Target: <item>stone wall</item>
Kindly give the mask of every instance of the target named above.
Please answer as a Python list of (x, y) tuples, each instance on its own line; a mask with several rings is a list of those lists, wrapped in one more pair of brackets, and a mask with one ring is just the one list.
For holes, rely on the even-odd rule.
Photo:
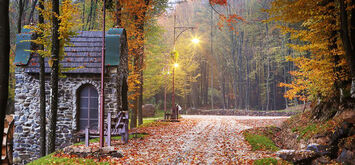
[[(16, 80), (15, 95), (15, 113), (14, 118), (15, 122), (14, 141), (14, 150), (13, 154), (15, 164), (25, 164), (39, 157), (39, 137), (40, 133), (39, 100), (39, 83), (38, 74), (32, 74), (24, 73), (22, 68), (16, 68), (15, 75)], [(77, 102), (77, 91), (83, 86), (89, 84), (94, 86), (100, 97), (100, 75), (96, 74), (69, 74), (64, 78), (60, 78), (59, 83), (59, 92), (58, 113), (57, 132), (56, 147), (57, 149), (65, 147), (73, 143), (73, 134), (77, 129), (77, 113), (78, 109)], [(114, 113), (121, 110), (121, 100), (119, 92), (121, 91), (122, 77), (127, 74), (122, 67), (117, 68), (109, 68), (109, 73), (105, 79), (105, 112), (109, 111)], [(47, 133), (48, 133), (50, 105), (50, 96), (49, 75), (46, 76), (46, 101), (47, 123)]]
[(299, 113), (300, 112), (292, 111), (289, 112), (285, 111), (265, 111), (247, 110), (242, 110), (224, 109), (205, 110), (203, 109), (191, 109), (191, 108), (186, 110), (186, 114), (189, 115), (217, 115), (236, 116), (291, 116)]

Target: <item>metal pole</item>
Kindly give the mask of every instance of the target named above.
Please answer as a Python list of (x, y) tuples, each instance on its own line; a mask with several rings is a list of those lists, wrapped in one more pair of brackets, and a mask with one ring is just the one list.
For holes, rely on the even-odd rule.
[[(166, 85), (165, 83), (164, 92), (164, 114), (166, 115), (166, 111), (167, 113), (166, 108)], [(164, 115), (164, 119), (166, 119), (166, 116), (165, 117)]]
[(173, 72), (172, 73), (173, 77), (172, 84), (172, 114), (171, 112), (172, 119), (176, 119), (175, 116), (176, 118), (175, 113), (175, 95), (174, 82), (174, 78), (175, 80), (174, 75), (175, 69), (173, 66)]
[(102, 0), (104, 1), (103, 10), (103, 24), (102, 41), (102, 48), (101, 65), (101, 95), (100, 100), (101, 98), (100, 105), (100, 114), (99, 131), (99, 138), (100, 136), (99, 142), (99, 146), (100, 148), (104, 147), (104, 104), (105, 106), (104, 101), (104, 80), (105, 62), (105, 5), (106, 0)]
[(176, 14), (174, 14), (174, 34), (173, 38), (174, 36), (173, 41), (173, 48), (175, 51), (175, 41), (176, 43), (175, 39), (176, 27), (175, 28), (176, 22)]
[[(175, 69), (173, 65), (173, 70), (172, 74), (173, 78), (172, 83), (172, 103), (171, 112), (172, 110), (171, 115), (171, 119), (175, 119), (175, 96), (174, 81), (174, 77)], [(176, 43), (175, 39), (176, 27), (175, 29), (176, 23), (176, 14), (174, 14), (174, 29), (173, 48), (175, 52), (175, 41)], [(173, 58), (174, 58), (173, 60), (175, 64), (176, 61), (174, 60), (176, 60), (175, 57), (175, 53)]]

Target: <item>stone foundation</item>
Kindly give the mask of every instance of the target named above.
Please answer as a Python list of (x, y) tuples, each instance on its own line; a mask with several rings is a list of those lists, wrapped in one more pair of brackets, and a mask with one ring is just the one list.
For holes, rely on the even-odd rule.
[[(22, 68), (16, 68), (15, 75), (16, 79), (15, 96), (15, 113), (14, 117), (15, 123), (13, 154), (15, 164), (24, 164), (36, 159), (39, 158), (40, 147), (39, 143), (40, 129), (40, 115), (39, 104), (40, 99), (39, 82), (38, 74), (32, 74), (24, 73)], [(74, 139), (73, 135), (78, 129), (77, 125), (78, 121), (77, 110), (78, 112), (78, 91), (81, 87), (89, 84), (95, 87), (100, 97), (100, 74), (69, 74), (64, 78), (60, 78), (59, 83), (59, 91), (58, 112), (56, 149), (60, 149), (72, 144)], [(109, 73), (105, 79), (105, 112), (109, 111), (115, 113), (121, 109), (121, 100), (120, 95), (122, 82), (121, 75), (117, 70)], [(46, 95), (47, 129), (48, 134), (50, 105), (50, 96), (49, 75), (46, 76)]]

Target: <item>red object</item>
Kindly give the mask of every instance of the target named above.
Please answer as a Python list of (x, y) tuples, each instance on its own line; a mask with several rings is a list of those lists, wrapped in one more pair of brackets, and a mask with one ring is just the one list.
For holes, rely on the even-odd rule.
[(105, 5), (106, 0), (102, 0), (104, 1), (103, 10), (103, 22), (102, 45), (102, 49), (101, 66), (101, 95), (100, 100), (101, 98), (100, 105), (100, 113), (99, 130), (99, 146), (100, 148), (104, 147), (104, 104), (105, 106), (104, 101), (104, 81), (105, 63)]
[(227, 5), (227, 0), (209, 0), (210, 4), (213, 5)]

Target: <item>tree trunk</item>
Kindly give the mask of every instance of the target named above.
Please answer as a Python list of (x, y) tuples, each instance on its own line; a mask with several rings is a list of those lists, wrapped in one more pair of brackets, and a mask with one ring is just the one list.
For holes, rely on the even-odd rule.
[(90, 7), (90, 9), (87, 20), (85, 27), (85, 29), (90, 29), (90, 23), (92, 18), (94, 5), (94, 0), (91, 0)]
[(128, 96), (126, 95), (128, 95), (127, 91), (128, 93), (128, 89), (127, 78), (125, 77), (124, 76), (122, 85), (121, 96), (122, 110), (124, 111), (128, 111)]
[[(141, 37), (140, 39), (142, 44), (139, 48), (139, 64), (140, 80), (141, 83), (139, 85), (139, 95), (138, 114), (138, 125), (144, 124), (143, 123), (143, 116), (142, 112), (143, 100), (143, 76), (144, 58), (144, 26), (146, 14), (147, 8), (150, 2), (150, 0), (146, 0), (144, 1), (145, 5), (143, 8), (144, 12), (143, 13), (143, 21), (139, 23), (138, 30), (140, 34), (141, 32)], [(116, 21), (119, 25), (121, 23), (120, 19)]]
[[(39, 59), (40, 57), (40, 71), (39, 75), (40, 83), (40, 156), (42, 157), (46, 155), (46, 109), (45, 102), (46, 104), (45, 91), (45, 67), (44, 56), (43, 58), (40, 54)], [(38, 19), (39, 19), (39, 23), (42, 24), (44, 23), (44, 19), (42, 15), (40, 13)], [(40, 1), (39, 4), (39, 8), (43, 10), (44, 10), (44, 8), (43, 1)], [(43, 45), (39, 45), (39, 50), (44, 50)], [(41, 36), (38, 37), (42, 37), (42, 33)]]
[(97, 18), (96, 14), (97, 15), (98, 0), (96, 0), (94, 4), (93, 13), (92, 18), (90, 23), (92, 25), (88, 27), (90, 28), (87, 30), (91, 30), (95, 29), (95, 23)]
[[(214, 107), (214, 104), (213, 91), (214, 82), (213, 81), (214, 77), (213, 72), (213, 68), (212, 68), (211, 69), (211, 108), (213, 111)], [(213, 10), (211, 7), (211, 18), (210, 16), (211, 22), (211, 35), (210, 33), (211, 37), (210, 35), (211, 40), (211, 44), (210, 42), (211, 46), (210, 45), (211, 49), (211, 55), (213, 58)], [(212, 67), (212, 64), (211, 66)]]
[(0, 13), (1, 17), (0, 22), (0, 92), (0, 138), (0, 144), (3, 144), (3, 137), (4, 123), (7, 106), (8, 95), (9, 71), (9, 63), (10, 43), (10, 39), (9, 18), (9, 0), (1, 0), (0, 3)]
[[(245, 108), (247, 110), (249, 110), (249, 103), (250, 105), (249, 100), (249, 96), (250, 98), (249, 91), (249, 81), (250, 83), (249, 76), (249, 63), (248, 65), (249, 61), (248, 56), (246, 56), (246, 91), (245, 89), (246, 93), (245, 91), (246, 95)], [(247, 41), (246, 43), (248, 43)]]
[(32, 6), (30, 14), (28, 18), (28, 24), (32, 23), (33, 21), (33, 15), (37, 4), (38, 0), (34, 0), (34, 3), (33, 1)]
[(221, 86), (222, 84), (222, 88), (223, 102), (223, 109), (226, 109), (226, 96), (225, 81), (225, 77), (223, 69), (224, 70), (223, 68), (222, 72), (222, 76), (221, 74), (222, 79)]
[(231, 31), (231, 34), (230, 34), (232, 42), (232, 46), (231, 50), (232, 48), (231, 54), (232, 52), (233, 66), (233, 83), (234, 99), (234, 106), (237, 110), (238, 101), (237, 94), (238, 79), (237, 81), (237, 63), (235, 55), (235, 47), (236, 43), (235, 38), (235, 31)]
[(239, 109), (243, 109), (243, 96), (246, 96), (244, 95), (243, 94), (243, 86), (244, 82), (243, 69), (243, 58), (242, 51), (243, 53), (244, 36), (244, 31), (241, 31), (239, 36), (239, 40), (238, 57), (238, 80), (239, 78), (238, 84), (239, 88), (238, 99), (239, 97), (238, 105)]
[[(344, 4), (344, 0), (340, 0), (340, 15), (341, 31), (340, 29), (343, 46), (343, 47), (347, 61), (350, 66), (351, 78), (351, 88), (350, 92), (351, 94), (351, 98), (355, 98), (355, 47), (355, 8), (351, 8), (351, 14), (348, 14), (346, 10), (347, 6), (348, 5)], [(350, 32), (349, 30), (348, 15), (351, 15)], [(353, 0), (351, 5), (354, 5), (354, 0)]]
[[(282, 82), (286, 84), (287, 82), (286, 71), (287, 73), (286, 68), (287, 70), (286, 65), (283, 70), (283, 75), (284, 73), (283, 79), (284, 77), (284, 82)], [(285, 109), (289, 108), (288, 107), (288, 101), (287, 97), (284, 97), (285, 103)], [(285, 85), (284, 87), (284, 93), (288, 92), (287, 91), (287, 87)]]
[[(141, 84), (138, 86), (140, 86), (139, 89), (139, 94), (140, 92), (139, 99), (138, 115), (138, 125), (142, 125), (143, 123), (143, 114), (142, 110), (143, 102), (143, 69), (140, 74), (140, 80)], [(143, 64), (143, 60), (141, 61)], [(143, 58), (142, 56), (141, 59), (143, 59)]]
[[(134, 94), (136, 95), (134, 101), (133, 99), (133, 104), (134, 106), (132, 110), (131, 116), (131, 120), (130, 127), (133, 128), (137, 127), (137, 117), (138, 113), (139, 99), (139, 84), (135, 84), (135, 89)], [(135, 56), (133, 61), (134, 63), (134, 69), (133, 74), (140, 74), (139, 71), (139, 66), (140, 60), (138, 52), (140, 50), (136, 50), (133, 52), (135, 52), (134, 56)]]
[(131, 128), (136, 128), (137, 126), (137, 115), (138, 111), (136, 110), (138, 110), (138, 106), (139, 98), (140, 97), (136, 96), (134, 102), (134, 107), (131, 114), (131, 119), (130, 128), (133, 129)]
[[(267, 72), (266, 87), (266, 110), (269, 110), (270, 94), (269, 95), (270, 91), (269, 88), (270, 72), (270, 59), (268, 55), (267, 56)], [(266, 30), (266, 43), (268, 46), (268, 25), (266, 22), (265, 26)]]
[(266, 110), (269, 110), (270, 96), (269, 82), (270, 74), (270, 59), (268, 55), (267, 57), (267, 72), (266, 87)]
[(24, 7), (23, 0), (19, 0), (19, 13), (18, 18), (17, 22), (18, 20), (17, 25), (17, 29), (18, 31), (16, 32), (21, 33), (22, 27), (22, 19)]
[(117, 27), (121, 27), (122, 25), (121, 21), (121, 17), (122, 13), (121, 14), (122, 8), (122, 6), (120, 0), (117, 0), (116, 3), (116, 14), (115, 12), (116, 18), (116, 25)]
[[(53, 64), (51, 68), (51, 93), (50, 110), (51, 108), (50, 117), (50, 122), (48, 143), (48, 152), (51, 153), (55, 151), (56, 142), (56, 124), (57, 120), (58, 98), (58, 84), (59, 62), (59, 38), (58, 40), (59, 34), (58, 30), (59, 28), (59, 21), (57, 17), (53, 15), (52, 16), (53, 25), (52, 30), (52, 42), (51, 59), (53, 62)], [(52, 0), (52, 11), (59, 16), (59, 1), (57, 0)]]
[(238, 96), (238, 109), (242, 109), (243, 107), (243, 86), (244, 82), (243, 75), (242, 70), (243, 72), (242, 66), (243, 68), (243, 62), (242, 49), (244, 41), (244, 31), (241, 31), (239, 37), (239, 41), (238, 50), (237, 55), (238, 53), (238, 91), (239, 89)]
[(86, 30), (85, 29), (85, 1), (87, 0), (82, 0), (83, 9), (82, 12), (82, 31)]
[(204, 92), (203, 90), (204, 94), (203, 92), (204, 98), (204, 102), (205, 106), (208, 105), (208, 91), (209, 77), (208, 79), (209, 75), (209, 65), (207, 61), (207, 57), (205, 60), (205, 75), (204, 79), (205, 77), (204, 84)]

